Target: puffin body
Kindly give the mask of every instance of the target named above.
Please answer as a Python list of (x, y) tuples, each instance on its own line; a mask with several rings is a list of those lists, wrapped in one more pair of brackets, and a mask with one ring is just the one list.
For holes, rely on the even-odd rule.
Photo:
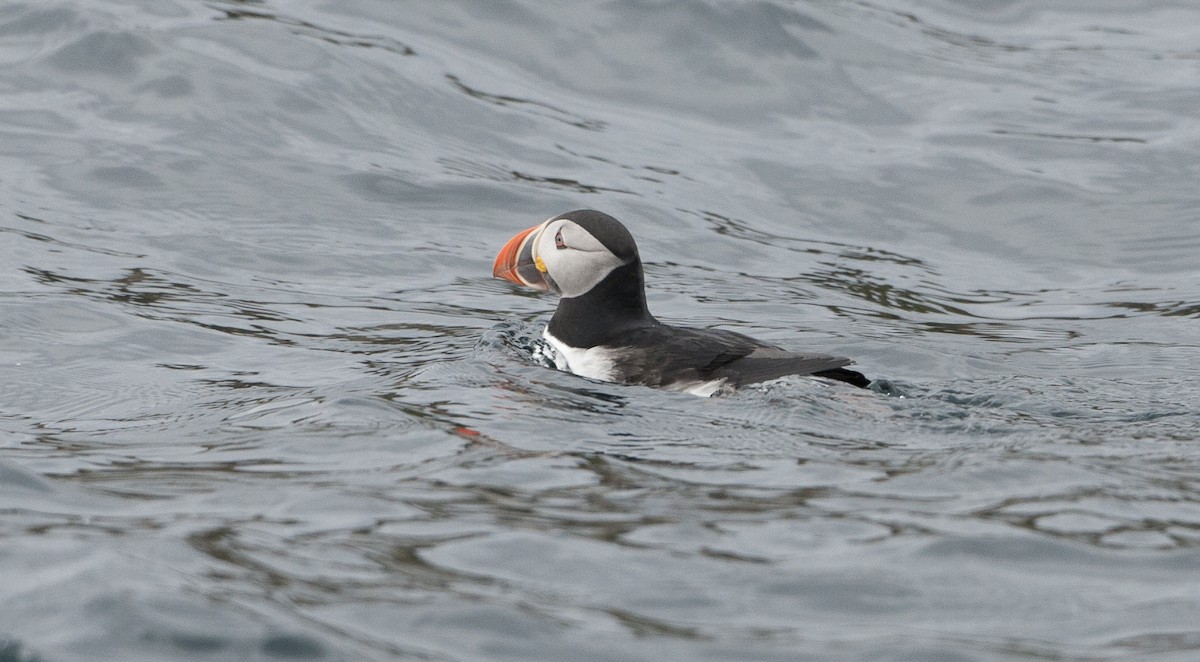
[(843, 368), (852, 360), (825, 354), (792, 352), (736, 332), (717, 329), (700, 329), (663, 324), (651, 315), (646, 304), (642, 264), (634, 240), (626, 228), (613, 217), (595, 210), (580, 210), (564, 213), (515, 235), (498, 253), (492, 275), (535, 289), (557, 292), (562, 298), (543, 336), (555, 352), (554, 361), (558, 369), (598, 380), (650, 386), (708, 396), (718, 391), (792, 375), (815, 375), (866, 387), (871, 382), (860, 373)]

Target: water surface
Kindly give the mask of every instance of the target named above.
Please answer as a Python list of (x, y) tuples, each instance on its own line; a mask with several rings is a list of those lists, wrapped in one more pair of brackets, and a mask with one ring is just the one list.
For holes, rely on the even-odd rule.
[[(1200, 224), (1196, 210), (1200, 9), (1172, 0), (949, 2), (612, 2), (548, 6), (534, 2), (38, 1), (0, 7), (0, 627), (0, 660), (920, 660), (1193, 660), (1200, 651), (1200, 388), (1193, 372), (1200, 359)], [(843, 353), (888, 387), (871, 392), (795, 377), (711, 399), (589, 381), (539, 366), (530, 349), (555, 300), (488, 277), (494, 253), (512, 233), (565, 210), (587, 207), (623, 218), (642, 247), (652, 310), (664, 321), (735, 329), (787, 347)]]

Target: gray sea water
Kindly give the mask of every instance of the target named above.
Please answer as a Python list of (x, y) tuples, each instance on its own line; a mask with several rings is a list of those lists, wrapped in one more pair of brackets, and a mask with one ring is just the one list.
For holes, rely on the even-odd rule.
[[(1200, 5), (1188, 0), (613, 0), (604, 2), (319, 0), (29, 0), (0, 2), (0, 659), (4, 662), (255, 660), (1200, 660)], [(625, 221), (642, 247), (652, 311), (667, 322), (734, 329), (786, 347), (849, 355), (890, 394), (795, 377), (710, 399), (591, 381), (539, 366), (530, 349), (556, 300), (489, 277), (493, 255), (514, 232), (572, 208), (599, 208)]]

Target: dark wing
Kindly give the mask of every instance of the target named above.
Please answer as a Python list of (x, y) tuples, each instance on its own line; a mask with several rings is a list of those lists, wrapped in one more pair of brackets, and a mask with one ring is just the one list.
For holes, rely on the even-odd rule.
[(737, 386), (765, 381), (789, 375), (812, 375), (841, 368), (852, 363), (851, 359), (818, 353), (797, 353), (775, 348), (759, 348), (747, 355), (724, 364), (712, 371), (712, 377), (726, 377), (731, 385)]
[(828, 371), (831, 378), (856, 383), (840, 373), (856, 375), (864, 382), (870, 382), (856, 372), (840, 369), (853, 362), (849, 359), (824, 354), (791, 352), (735, 332), (717, 329), (695, 329), (657, 324), (627, 330), (610, 339), (606, 346), (628, 348), (631, 354), (640, 354), (620, 376), (622, 381), (653, 386), (664, 386), (679, 381), (726, 379), (728, 384), (735, 387), (769, 380), (789, 375), (809, 375)]

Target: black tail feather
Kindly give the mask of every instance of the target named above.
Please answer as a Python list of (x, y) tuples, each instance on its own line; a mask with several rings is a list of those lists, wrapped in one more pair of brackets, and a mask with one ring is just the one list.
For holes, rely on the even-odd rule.
[(815, 376), (823, 377), (840, 381), (862, 388), (868, 388), (872, 381), (859, 372), (843, 368), (835, 368), (814, 373)]

